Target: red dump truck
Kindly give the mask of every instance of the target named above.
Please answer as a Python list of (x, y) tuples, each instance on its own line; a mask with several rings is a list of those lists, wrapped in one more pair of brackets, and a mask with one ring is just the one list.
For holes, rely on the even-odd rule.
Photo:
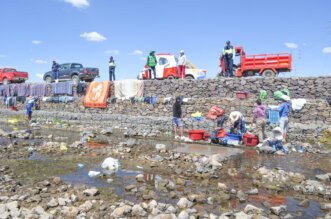
[[(247, 55), (244, 51), (243, 47), (237, 46), (239, 47), (235, 47), (236, 56), (240, 56), (240, 60), (239, 64), (234, 64), (235, 77), (242, 77), (260, 75), (267, 77), (271, 77), (275, 76), (281, 72), (290, 72), (292, 67), (292, 57), (290, 53), (269, 54)], [(223, 76), (225, 75), (225, 66), (224, 59), (221, 57), (220, 64), (222, 70), (220, 74)]]
[(15, 83), (21, 83), (26, 81), (27, 79), (28, 81), (28, 73), (26, 72), (22, 72), (18, 71), (14, 68), (0, 68), (0, 83), (4, 84)]

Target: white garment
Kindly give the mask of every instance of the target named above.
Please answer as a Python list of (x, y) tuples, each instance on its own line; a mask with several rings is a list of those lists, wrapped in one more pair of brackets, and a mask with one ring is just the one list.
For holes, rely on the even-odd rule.
[(291, 100), (291, 104), (293, 111), (300, 111), (304, 106), (307, 102), (306, 99), (300, 98), (302, 99), (293, 99)]
[(122, 98), (139, 97), (143, 97), (144, 91), (144, 81), (140, 80), (124, 80), (120, 81), (116, 81), (114, 82), (115, 90), (115, 97), (118, 98)]
[(178, 61), (178, 65), (186, 65), (187, 60), (186, 59), (186, 55), (181, 55), (183, 56), (179, 56)]

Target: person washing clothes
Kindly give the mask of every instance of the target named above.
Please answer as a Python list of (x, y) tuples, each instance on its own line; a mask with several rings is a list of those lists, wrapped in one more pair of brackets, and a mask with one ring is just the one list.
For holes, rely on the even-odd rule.
[(155, 55), (155, 51), (152, 50), (147, 58), (147, 64), (146, 64), (148, 67), (149, 75), (149, 79), (152, 79), (152, 72), (153, 70), (154, 79), (156, 79), (156, 70), (155, 66), (157, 65), (157, 60)]
[(59, 67), (60, 67), (58, 63), (54, 60), (53, 61), (52, 69), (53, 77), (56, 83), (58, 82), (59, 74)]
[(288, 153), (288, 149), (287, 148), (283, 146), (282, 139), (283, 141), (283, 135), (282, 131), (280, 127), (277, 127), (272, 130), (272, 138), (269, 138), (267, 141), (268, 145), (272, 147), (273, 148), (273, 152), (280, 150), (285, 153), (287, 154)]
[[(184, 137), (183, 132), (183, 128), (182, 113), (181, 106), (182, 102), (180, 97), (176, 97), (175, 102), (173, 105), (173, 118), (172, 120), (174, 128), (175, 139), (182, 139)], [(181, 137), (177, 136), (177, 129), (180, 128), (180, 133)]]
[(236, 134), (238, 133), (242, 134), (246, 133), (246, 127), (245, 120), (241, 112), (237, 111), (232, 111), (229, 116), (230, 126), (230, 131), (232, 134)]
[(109, 62), (109, 80), (112, 81), (114, 80), (115, 82), (115, 71), (116, 65), (114, 60), (112, 56), (111, 55)]
[(180, 55), (178, 59), (178, 72), (181, 79), (183, 79), (186, 77), (185, 68), (186, 70), (186, 65), (187, 61), (186, 56), (183, 49), (182, 51), (181, 49), (180, 54)]
[(223, 50), (222, 57), (224, 58), (225, 68), (226, 72), (225, 77), (233, 77), (233, 60), (235, 55), (235, 51), (229, 40), (228, 42), (227, 40), (226, 45)]
[(283, 142), (286, 143), (288, 128), (288, 126), (289, 122), (288, 117), (290, 110), (290, 97), (286, 95), (282, 95), (281, 98), (282, 102), (278, 109), (279, 113), (280, 121), (279, 119), (280, 124), (280, 128), (282, 132), (283, 138)]
[(253, 123), (257, 124), (256, 125), (255, 131), (259, 138), (259, 142), (263, 142), (263, 141), (266, 137), (266, 132), (265, 132), (267, 117), (267, 107), (264, 105), (262, 105), (261, 99), (257, 99), (256, 102), (257, 105), (253, 112)]
[(30, 95), (27, 101), (26, 110), (26, 117), (28, 121), (30, 121), (32, 117), (32, 109), (34, 105), (35, 100), (36, 99), (31, 96)]

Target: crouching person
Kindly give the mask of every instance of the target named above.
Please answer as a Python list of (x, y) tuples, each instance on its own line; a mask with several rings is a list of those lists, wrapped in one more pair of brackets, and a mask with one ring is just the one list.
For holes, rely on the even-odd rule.
[(284, 146), (282, 140), (283, 142), (283, 135), (282, 131), (280, 127), (277, 127), (273, 129), (272, 134), (272, 138), (269, 138), (267, 141), (268, 144), (273, 148), (273, 152), (279, 151), (279, 150), (287, 154), (288, 154), (288, 149)]
[(233, 134), (242, 134), (246, 133), (246, 125), (245, 120), (241, 112), (237, 111), (232, 111), (229, 116), (230, 122), (230, 132)]

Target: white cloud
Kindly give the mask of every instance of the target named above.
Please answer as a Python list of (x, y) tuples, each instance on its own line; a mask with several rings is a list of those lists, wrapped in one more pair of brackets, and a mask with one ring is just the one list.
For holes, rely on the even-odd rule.
[(44, 60), (40, 59), (30, 59), (30, 61), (35, 62), (37, 64), (48, 64), (48, 62)]
[(106, 40), (106, 38), (102, 35), (96, 32), (84, 32), (84, 33), (79, 36), (83, 38), (84, 38), (89, 41), (101, 42), (102, 41)]
[(79, 8), (79, 9), (86, 8), (90, 5), (89, 0), (65, 0), (63, 1), (70, 4), (74, 7)]
[(42, 41), (36, 40), (32, 40), (32, 43), (36, 45), (38, 45), (42, 43)]
[(7, 56), (3, 54), (0, 54), (0, 58), (6, 58)]
[(327, 47), (323, 48), (322, 52), (325, 53), (331, 53), (331, 47)]
[(113, 50), (106, 50), (105, 53), (108, 54), (118, 55), (120, 52), (119, 50), (115, 49)]
[(143, 55), (144, 54), (143, 51), (142, 51), (138, 49), (134, 50), (131, 54), (132, 55)]
[(295, 43), (291, 43), (287, 42), (286, 44), (285, 42), (285, 46), (287, 46), (289, 48), (294, 49), (298, 48), (298, 45)]
[(35, 75), (37, 76), (37, 77), (41, 79), (43, 79), (43, 75), (45, 74), (39, 74), (41, 73)]

